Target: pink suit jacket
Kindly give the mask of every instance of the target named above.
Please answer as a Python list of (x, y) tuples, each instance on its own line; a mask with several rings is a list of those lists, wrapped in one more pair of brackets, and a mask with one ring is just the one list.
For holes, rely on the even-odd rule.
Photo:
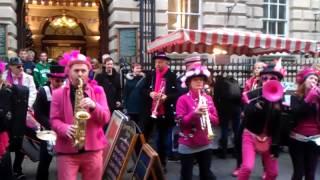
[[(70, 86), (69, 84), (53, 91), (50, 112), (50, 121), (52, 128), (57, 134), (57, 139), (55, 148), (56, 152), (61, 153), (75, 153), (79, 151), (73, 146), (73, 141), (67, 137), (66, 133), (69, 126), (73, 125), (74, 121), (74, 116), (73, 109), (70, 97)], [(88, 151), (100, 150), (104, 148), (107, 143), (103, 130), (103, 126), (109, 122), (110, 118), (110, 112), (107, 103), (106, 97), (103, 88), (99, 86), (95, 85), (92, 86), (88, 84), (85, 89), (85, 93), (94, 101), (96, 102), (96, 108), (90, 112), (91, 118), (87, 121), (86, 132), (86, 139), (84, 148)]]

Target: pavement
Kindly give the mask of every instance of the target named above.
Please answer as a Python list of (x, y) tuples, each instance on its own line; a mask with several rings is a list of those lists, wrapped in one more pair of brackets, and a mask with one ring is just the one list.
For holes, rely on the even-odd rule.
[[(231, 174), (234, 169), (236, 162), (234, 158), (232, 158), (230, 154), (226, 159), (219, 159), (213, 154), (212, 166), (211, 164), (211, 169), (217, 177), (217, 179), (222, 180), (236, 180), (236, 178), (232, 177)], [(291, 176), (292, 172), (292, 166), (290, 158), (287, 153), (281, 153), (279, 160), (279, 173), (278, 180), (289, 180)], [(166, 176), (168, 180), (179, 180), (180, 172), (180, 162), (168, 162), (167, 172)], [(37, 164), (26, 158), (23, 163), (23, 171), (26, 175), (28, 180), (34, 180), (36, 172)], [(260, 156), (258, 156), (255, 164), (255, 168), (251, 176), (250, 180), (261, 180), (262, 170), (261, 161)], [(57, 179), (56, 172), (56, 159), (54, 158), (50, 167), (50, 180), (54, 180)], [(199, 180), (199, 172), (196, 164), (193, 171), (194, 176), (193, 180)], [(320, 169), (318, 165), (316, 179), (320, 179)], [(126, 177), (130, 176), (127, 173)], [(126, 179), (131, 179), (129, 178), (123, 178)], [(320, 164), (320, 159), (319, 162)]]

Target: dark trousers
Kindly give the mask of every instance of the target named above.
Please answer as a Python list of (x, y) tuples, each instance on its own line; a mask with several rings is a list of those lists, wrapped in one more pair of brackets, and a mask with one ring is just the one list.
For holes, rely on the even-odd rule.
[(15, 155), (13, 165), (13, 171), (16, 173), (21, 173), (22, 171), (22, 163), (24, 159), (24, 155), (25, 155), (22, 151), (22, 147), (23, 137), (16, 137), (15, 139), (14, 137), (14, 141), (13, 139), (15, 145), (14, 149)]
[(49, 172), (49, 167), (52, 160), (52, 157), (48, 152), (47, 146), (47, 142), (45, 141), (41, 141), (40, 148), (40, 159), (37, 170), (37, 174), (36, 179), (39, 180), (48, 180)]
[(140, 131), (142, 128), (141, 115), (136, 113), (128, 113), (129, 118), (135, 122), (139, 129)]
[(290, 138), (289, 143), (289, 151), (293, 165), (293, 171), (292, 180), (302, 180), (304, 176), (306, 180), (315, 180), (315, 172), (317, 168), (318, 157), (319, 153), (319, 147), (313, 142), (303, 142), (295, 140)]
[(237, 137), (236, 136), (238, 135), (240, 120), (240, 109), (238, 110), (233, 111), (235, 112), (230, 112), (230, 114), (225, 116), (221, 116), (220, 119), (221, 133), (220, 144), (220, 148), (221, 148), (223, 153), (226, 153), (227, 149), (228, 142), (229, 128), (229, 124), (231, 123), (234, 136), (235, 136), (234, 141)]
[(149, 118), (144, 122), (144, 126), (143, 133), (145, 137), (147, 142), (150, 140), (154, 126), (156, 126), (157, 132), (157, 139), (156, 143), (157, 147), (157, 153), (159, 154), (160, 160), (164, 168), (166, 165), (167, 153), (168, 145), (168, 141), (167, 143), (169, 128), (170, 128), (169, 124), (169, 120), (165, 118), (159, 118), (155, 119)]
[(181, 169), (180, 173), (181, 177), (181, 180), (192, 180), (193, 174), (193, 170), (194, 160), (196, 160), (199, 166), (200, 176), (200, 180), (215, 180), (216, 178), (210, 169), (211, 163), (211, 159), (212, 153), (210, 149), (191, 154), (180, 154), (181, 165)]
[(0, 175), (1, 179), (6, 180), (13, 180), (13, 176), (11, 160), (10, 153), (11, 152), (7, 151), (0, 160)]

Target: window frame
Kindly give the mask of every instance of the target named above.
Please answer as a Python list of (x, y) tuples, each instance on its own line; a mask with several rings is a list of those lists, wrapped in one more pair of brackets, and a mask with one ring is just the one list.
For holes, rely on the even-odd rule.
[[(269, 26), (271, 22), (274, 22), (275, 24), (275, 34), (271, 34), (274, 35), (282, 37), (286, 37), (288, 36), (289, 24), (289, 0), (285, 0), (287, 1), (284, 3), (280, 3), (280, 0), (277, 0), (277, 2), (271, 2), (271, 0), (267, 0), (268, 2), (263, 1), (263, 6), (267, 5), (268, 11), (267, 17), (262, 16), (264, 17), (262, 19), (263, 23), (266, 22), (266, 29), (262, 28), (262, 31), (266, 33), (266, 34), (270, 34), (269, 30)], [(270, 10), (272, 5), (276, 5), (277, 7), (277, 12), (276, 18), (271, 18)], [(279, 31), (278, 24), (279, 22), (283, 22), (284, 24), (284, 33), (282, 34), (278, 34), (278, 29)], [(280, 7), (283, 6), (286, 12), (285, 13), (285, 18), (279, 18), (280, 14), (279, 7)], [(263, 9), (264, 11), (264, 8)], [(264, 13), (263, 14), (264, 16)]]
[[(169, 16), (172, 15), (176, 15), (177, 20), (178, 18), (178, 16), (198, 16), (198, 25), (196, 30), (202, 30), (203, 25), (202, 16), (202, 0), (198, 0), (198, 13), (190, 12), (183, 12), (169, 11), (169, 8), (167, 11), (168, 22), (167, 29), (169, 33), (181, 28), (183, 28), (181, 23), (180, 26), (181, 27), (176, 27), (176, 29), (169, 29)], [(188, 1), (189, 4), (192, 4), (190, 3), (194, 0), (174, 0), (177, 1)], [(167, 2), (170, 3), (170, 0)], [(190, 28), (189, 26), (188, 28)]]

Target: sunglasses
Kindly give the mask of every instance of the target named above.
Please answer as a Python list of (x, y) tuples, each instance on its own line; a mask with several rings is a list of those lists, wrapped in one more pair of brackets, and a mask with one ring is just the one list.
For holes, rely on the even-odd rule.
[(269, 76), (271, 77), (267, 76), (265, 76), (261, 77), (262, 82), (263, 81), (272, 80), (278, 80), (278, 78), (274, 76)]
[(20, 65), (16, 66), (17, 69), (21, 69), (22, 67), (22, 65)]

